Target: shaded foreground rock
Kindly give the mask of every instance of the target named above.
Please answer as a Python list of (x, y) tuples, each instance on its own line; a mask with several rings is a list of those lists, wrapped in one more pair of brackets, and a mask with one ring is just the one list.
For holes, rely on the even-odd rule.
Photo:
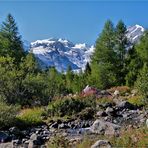
[(97, 142), (90, 147), (92, 148), (111, 148), (111, 145), (109, 141), (105, 140), (97, 140), (99, 141), (95, 141)]

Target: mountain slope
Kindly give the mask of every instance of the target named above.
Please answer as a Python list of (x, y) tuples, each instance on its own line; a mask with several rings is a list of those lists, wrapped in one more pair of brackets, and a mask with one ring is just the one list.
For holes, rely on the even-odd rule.
[(143, 34), (145, 30), (142, 26), (136, 24), (135, 26), (128, 27), (127, 32), (127, 36), (128, 40), (132, 43), (137, 43), (138, 42), (140, 38)]
[(34, 42), (31, 43), (31, 47), (30, 51), (36, 56), (39, 61), (41, 61), (43, 66), (46, 67), (50, 67), (55, 66), (58, 71), (60, 72), (64, 71), (65, 72), (67, 70), (68, 66), (72, 66), (70, 67), (74, 70), (86, 69), (85, 68), (86, 63), (90, 61), (90, 57), (93, 52), (94, 47), (89, 47), (88, 45), (84, 44), (74, 44), (71, 42), (67, 40), (63, 39), (59, 39), (49, 38), (51, 39), (42, 40), (38, 40)]

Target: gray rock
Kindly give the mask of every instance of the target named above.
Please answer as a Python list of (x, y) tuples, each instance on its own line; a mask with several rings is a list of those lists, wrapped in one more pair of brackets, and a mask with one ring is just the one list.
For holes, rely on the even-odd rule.
[(0, 131), (0, 143), (6, 142), (9, 138), (9, 135), (6, 133), (2, 131)]
[(98, 117), (103, 117), (107, 116), (106, 112), (102, 111), (98, 111), (96, 115)]
[(119, 90), (115, 90), (114, 95), (115, 96), (119, 96), (120, 94)]
[(12, 140), (13, 146), (16, 146), (21, 144), (23, 142), (21, 140), (17, 139), (16, 140)]
[(93, 133), (101, 134), (110, 135), (117, 135), (119, 132), (120, 126), (109, 122), (103, 121), (97, 119), (90, 128), (90, 131)]
[(109, 107), (107, 107), (105, 112), (107, 113), (105, 114), (111, 115), (109, 114), (113, 113), (114, 109), (113, 111), (113, 108)]
[(56, 122), (54, 123), (49, 127), (52, 128), (58, 128), (58, 123)]
[(70, 127), (66, 124), (65, 123), (61, 123), (58, 127), (60, 129), (65, 129)]
[(126, 101), (123, 101), (121, 102), (117, 105), (116, 106), (117, 109), (121, 110), (126, 109), (131, 109), (129, 110), (135, 109), (137, 109), (135, 108), (137, 107), (132, 104)]
[(111, 148), (111, 145), (109, 141), (105, 140), (97, 140), (99, 141), (95, 141), (97, 142), (90, 147), (92, 148)]
[(17, 135), (18, 135), (22, 132), (16, 127), (11, 127), (9, 130), (12, 134)]
[(33, 140), (31, 141), (36, 140), (37, 140), (37, 136), (38, 138), (37, 134), (32, 134), (30, 138), (30, 140)]
[(148, 129), (148, 119), (146, 119), (146, 125)]

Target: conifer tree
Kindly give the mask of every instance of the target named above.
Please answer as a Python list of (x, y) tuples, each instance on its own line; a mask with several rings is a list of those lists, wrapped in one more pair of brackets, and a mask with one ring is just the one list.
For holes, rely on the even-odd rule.
[(21, 61), (21, 59), (25, 54), (23, 50), (23, 45), (21, 40), (21, 36), (19, 34), (17, 25), (12, 15), (10, 14), (9, 13), (6, 19), (2, 24), (1, 28), (0, 29), (0, 40), (1, 38), (0, 42), (1, 48), (2, 46), (0, 54), (5, 55), (3, 56), (8, 55), (12, 57), (15, 58), (15, 62), (17, 62), (17, 63)]
[(115, 43), (115, 50), (117, 55), (116, 68), (117, 75), (118, 85), (124, 85), (125, 83), (125, 76), (127, 71), (126, 68), (126, 51), (128, 44), (126, 36), (126, 33), (127, 29), (123, 21), (121, 19), (116, 26), (116, 30), (115, 33), (116, 31), (115, 38), (116, 42)]
[(115, 34), (114, 27), (111, 21), (109, 19), (105, 24), (102, 32), (98, 38), (96, 42), (95, 51), (92, 57), (91, 68), (92, 69), (91, 76), (91, 83), (98, 87), (103, 89), (111, 86), (114, 85), (115, 81), (115, 75), (114, 66), (115, 62), (116, 54), (114, 51), (114, 40)]

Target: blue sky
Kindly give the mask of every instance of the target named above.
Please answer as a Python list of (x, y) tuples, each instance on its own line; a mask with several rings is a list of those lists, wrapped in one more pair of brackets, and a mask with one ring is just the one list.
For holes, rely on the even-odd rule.
[(10, 13), (14, 16), (18, 25), (20, 33), (25, 40), (32, 41), (39, 39), (44, 39), (52, 37), (59, 38), (65, 38), (75, 43), (82, 43), (84, 42), (88, 44), (94, 44), (98, 35), (101, 31), (103, 27), (104, 23), (107, 19), (111, 19), (115, 25), (121, 18), (127, 26), (137, 24), (141, 25), (146, 28), (148, 28), (148, 1), (135, 1), (133, 0), (129, 1), (127, 0), (122, 2), (118, 0), (114, 1), (110, 0), (106, 1), (82, 0), (81, 1), (77, 0), (46, 0), (40, 1), (42, 0), (31, 0), (33, 1), (25, 0), (27, 1), (20, 0), (14, 1), (16, 0), (0, 0), (0, 22), (4, 21), (7, 14)]

